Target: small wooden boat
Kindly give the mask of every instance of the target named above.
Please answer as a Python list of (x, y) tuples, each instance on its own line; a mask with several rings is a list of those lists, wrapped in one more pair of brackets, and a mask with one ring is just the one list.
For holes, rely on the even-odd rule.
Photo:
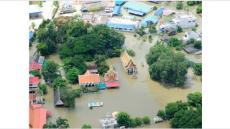
[(103, 106), (103, 102), (89, 102), (88, 105), (89, 108), (96, 107), (102, 107)]

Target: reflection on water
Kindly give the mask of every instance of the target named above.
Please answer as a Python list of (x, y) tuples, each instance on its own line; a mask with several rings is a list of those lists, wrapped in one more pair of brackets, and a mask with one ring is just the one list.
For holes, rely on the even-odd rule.
[[(46, 102), (45, 107), (53, 112), (52, 120), (59, 116), (63, 117), (68, 119), (71, 127), (81, 127), (84, 123), (88, 123), (95, 127), (100, 127), (99, 123), (99, 119), (105, 116), (106, 112), (123, 111), (128, 112), (132, 117), (140, 116), (138, 117), (148, 116), (153, 120), (153, 115), (156, 115), (157, 111), (165, 106), (169, 102), (180, 100), (186, 100), (187, 94), (196, 91), (201, 91), (201, 79), (193, 74), (191, 69), (188, 70), (186, 88), (170, 88), (150, 79), (148, 71), (148, 67), (146, 63), (145, 56), (148, 52), (150, 47), (154, 45), (154, 42), (157, 40), (155, 36), (152, 43), (144, 42), (133, 37), (133, 34), (125, 33), (126, 37), (125, 43), (125, 47), (131, 48), (135, 51), (136, 55), (134, 58), (137, 64), (138, 72), (137, 79), (133, 79), (125, 73), (121, 64), (120, 58), (115, 58), (107, 60), (108, 65), (113, 65), (115, 69), (118, 73), (119, 80), (121, 84), (120, 88), (116, 89), (110, 89), (101, 91), (97, 93), (84, 94), (81, 98), (76, 98), (76, 105), (75, 109), (59, 108), (55, 108), (53, 102), (53, 91), (49, 87), (49, 93), (45, 96)], [(90, 101), (100, 101), (104, 102), (104, 106), (96, 108), (90, 110), (86, 104)], [(169, 122), (162, 122), (164, 123), (154, 124), (146, 127), (169, 127)], [(50, 57), (50, 59), (55, 60), (59, 62), (58, 56)], [(73, 87), (80, 87), (77, 85), (73, 85)]]

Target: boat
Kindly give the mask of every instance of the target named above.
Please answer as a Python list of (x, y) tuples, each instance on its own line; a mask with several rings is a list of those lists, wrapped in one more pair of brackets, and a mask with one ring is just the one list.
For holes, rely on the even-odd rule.
[(89, 102), (88, 105), (89, 108), (96, 107), (102, 107), (103, 106), (103, 102)]

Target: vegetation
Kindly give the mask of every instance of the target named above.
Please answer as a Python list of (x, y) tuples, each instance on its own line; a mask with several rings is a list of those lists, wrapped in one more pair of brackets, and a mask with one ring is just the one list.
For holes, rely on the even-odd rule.
[(135, 56), (135, 52), (131, 49), (127, 49), (127, 51), (128, 55), (134, 57)]
[(41, 74), (39, 70), (34, 70), (29, 72), (31, 73), (29, 74), (33, 74), (31, 75), (41, 78)]
[(134, 117), (135, 126), (141, 126), (143, 123), (141, 118), (137, 117), (135, 119)]
[(201, 128), (202, 126), (202, 109), (201, 111), (202, 103), (202, 94), (198, 92), (194, 92), (196, 93), (192, 93), (188, 94), (187, 98), (188, 102), (177, 101), (177, 102), (170, 103), (166, 105), (165, 110), (159, 110), (158, 114), (156, 114), (160, 117), (161, 117), (166, 120), (171, 120), (169, 124), (173, 127), (171, 128)]
[(176, 9), (180, 10), (183, 9), (183, 3), (180, 1), (176, 3)]
[(143, 124), (149, 125), (150, 123), (150, 118), (147, 116), (145, 116), (142, 118)]
[(75, 106), (75, 101), (76, 95), (75, 91), (69, 88), (65, 87), (61, 87), (60, 89), (61, 99), (64, 103), (64, 106), (67, 107), (74, 108)]
[(95, 59), (96, 61), (96, 66), (97, 64), (99, 74), (103, 75), (109, 70), (109, 66), (107, 65), (106, 60), (105, 62), (106, 57), (102, 55), (98, 55), (98, 57), (97, 55)]
[(142, 26), (141, 28), (137, 29), (136, 28), (136, 33), (141, 37), (145, 35), (146, 33), (144, 29), (146, 29)]
[(62, 87), (66, 87), (66, 80), (62, 79), (62, 77), (58, 77), (53, 81), (52, 85), (54, 89), (61, 88)]
[(66, 75), (67, 79), (69, 83), (73, 84), (77, 82), (78, 82), (78, 76), (80, 73), (78, 69), (76, 68), (73, 68), (69, 69)]
[(181, 26), (177, 26), (177, 32), (179, 33), (183, 32), (183, 30)]
[(187, 68), (188, 68), (186, 60), (183, 54), (178, 52), (179, 53), (176, 53), (170, 48), (161, 43), (157, 43), (156, 45), (151, 48), (149, 54), (147, 54), (146, 59), (147, 57), (147, 62), (149, 65), (149, 70), (150, 76), (152, 79), (166, 83), (173, 84), (176, 86), (183, 86), (185, 82), (186, 78), (185, 76), (187, 72)]
[(202, 75), (202, 64), (200, 63), (195, 64), (193, 66), (193, 70), (196, 75)]
[(195, 41), (194, 44), (194, 48), (201, 49), (202, 47), (201, 41)]
[(149, 28), (149, 33), (152, 34), (156, 33), (157, 32), (156, 27), (155, 25), (151, 25)]
[(82, 125), (81, 129), (91, 129), (92, 128), (90, 124), (86, 124)]
[(200, 1), (187, 1), (187, 5), (190, 6), (197, 5), (203, 3)]
[(41, 91), (43, 95), (46, 95), (48, 91), (47, 90), (47, 85), (45, 84), (39, 84), (39, 87), (38, 87), (40, 91)]
[(54, 63), (56, 62), (51, 61), (47, 61), (43, 66), (42, 70), (42, 74), (44, 78), (45, 81), (48, 82), (46, 81), (51, 81), (51, 82), (58, 77), (58, 73), (57, 72), (58, 68), (58, 64)]
[(121, 126), (125, 126), (126, 128), (131, 127), (131, 119), (128, 113), (124, 112), (119, 112), (117, 116), (117, 121), (120, 127)]
[(198, 5), (200, 6), (197, 6), (196, 11), (197, 15), (198, 14), (202, 13), (202, 5)]
[(168, 42), (168, 45), (172, 47), (174, 47), (178, 50), (181, 50), (183, 48), (182, 41), (176, 38), (170, 38)]
[(56, 121), (56, 123), (54, 123), (50, 122), (44, 125), (43, 128), (60, 128), (58, 129), (62, 128), (60, 129), (66, 129), (70, 127), (67, 119), (59, 117)]

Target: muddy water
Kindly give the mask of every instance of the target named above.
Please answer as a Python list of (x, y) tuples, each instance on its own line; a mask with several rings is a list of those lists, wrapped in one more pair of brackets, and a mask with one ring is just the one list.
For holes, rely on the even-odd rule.
[[(168, 102), (172, 102), (178, 100), (186, 100), (187, 94), (196, 91), (201, 91), (201, 79), (193, 74), (191, 69), (188, 70), (187, 79), (186, 85), (184, 89), (178, 88), (169, 88), (155, 81), (153, 81), (149, 78), (148, 67), (146, 63), (145, 56), (148, 52), (150, 47), (154, 45), (154, 44), (158, 37), (153, 37), (153, 43), (145, 42), (133, 37), (133, 34), (125, 33), (126, 38), (124, 47), (131, 48), (135, 51), (136, 55), (134, 58), (137, 64), (138, 72), (137, 79), (133, 79), (125, 73), (121, 64), (120, 58), (115, 58), (107, 60), (107, 63), (114, 66), (118, 74), (121, 85), (119, 89), (104, 90), (97, 93), (84, 94), (81, 98), (76, 98), (76, 105), (75, 109), (59, 108), (55, 108), (53, 102), (53, 94), (52, 89), (49, 89), (49, 93), (45, 96), (46, 102), (45, 107), (49, 110), (53, 112), (53, 116), (50, 120), (55, 120), (59, 116), (63, 117), (68, 119), (71, 127), (81, 127), (84, 123), (88, 123), (95, 127), (101, 127), (98, 120), (103, 117), (104, 117), (107, 112), (122, 111), (128, 112), (133, 117), (137, 116), (141, 117), (147, 115), (152, 119), (159, 109), (163, 108)], [(88, 101), (100, 101), (104, 102), (104, 106), (90, 110), (87, 106)], [(153, 124), (147, 127), (165, 128), (170, 127), (168, 122), (165, 122), (157, 124)], [(49, 59), (53, 60), (58, 63), (62, 63), (57, 54), (49, 57)], [(78, 88), (78, 85), (73, 85), (73, 88)]]

